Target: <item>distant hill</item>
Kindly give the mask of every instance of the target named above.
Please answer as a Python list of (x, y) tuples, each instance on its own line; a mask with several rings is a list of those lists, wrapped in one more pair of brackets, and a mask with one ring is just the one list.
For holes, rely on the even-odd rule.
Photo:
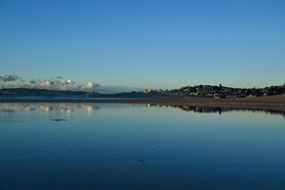
[(169, 92), (172, 94), (177, 94), (181, 96), (190, 96), (192, 95), (197, 96), (218, 97), (237, 97), (258, 96), (268, 96), (285, 94), (285, 84), (282, 84), (284, 85), (266, 87), (264, 88), (238, 88), (226, 87), (221, 85), (217, 86), (211, 85), (199, 85), (191, 87), (192, 86), (181, 87), (183, 88), (172, 90)]
[(112, 93), (106, 94), (94, 92), (78, 91), (74, 91), (54, 90), (40, 89), (20, 88), (11, 88), (7, 89), (0, 89), (0, 97), (3, 98), (130, 98), (145, 97), (146, 94), (145, 94), (141, 92), (137, 92), (133, 91), (133, 92)]
[(0, 96), (3, 97), (87, 97), (88, 93), (87, 92), (79, 91), (72, 91), (54, 90), (39, 89), (21, 88), (11, 88), (7, 89), (0, 89)]
[(132, 88), (125, 88), (125, 92), (121, 87), (104, 89), (103, 86), (101, 89), (97, 88), (97, 90), (92, 92), (80, 91), (49, 90), (45, 89), (16, 88), (0, 89), (0, 98), (21, 98), (19, 97), (27, 98), (90, 98), (137, 98), (160, 97), (195, 97), (193, 96), (202, 97), (213, 97), (224, 98), (229, 97), (233, 98), (238, 97), (247, 97), (268, 96), (285, 94), (285, 84), (278, 86), (273, 86), (262, 88), (235, 88), (229, 87), (208, 85), (186, 86), (178, 89), (166, 90), (144, 90), (138, 89), (135, 91), (129, 91), (131, 90), (136, 90)]
[(239, 97), (246, 97), (251, 96), (249, 97), (260, 96), (268, 96), (285, 94), (285, 84), (282, 84), (284, 85), (265, 87), (266, 88), (240, 88), (226, 87), (221, 85), (217, 86), (213, 85), (207, 85), (185, 86), (177, 89), (167, 90), (147, 90), (144, 92), (150, 95), (155, 95), (159, 94), (165, 96), (192, 97), (196, 96), (199, 97), (214, 97), (221, 98), (232, 97), (230, 98)]

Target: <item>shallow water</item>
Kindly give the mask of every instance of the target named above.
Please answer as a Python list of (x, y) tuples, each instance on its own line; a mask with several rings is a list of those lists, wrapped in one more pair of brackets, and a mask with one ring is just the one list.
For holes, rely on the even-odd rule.
[(224, 110), (216, 108), (211, 111), (201, 111), (201, 109), (186, 109), (179, 107), (162, 107), (126, 104), (0, 104), (0, 190), (47, 189), (58, 190), (113, 189), (275, 189), (285, 189), (285, 121), (284, 114), (258, 111), (242, 110)]

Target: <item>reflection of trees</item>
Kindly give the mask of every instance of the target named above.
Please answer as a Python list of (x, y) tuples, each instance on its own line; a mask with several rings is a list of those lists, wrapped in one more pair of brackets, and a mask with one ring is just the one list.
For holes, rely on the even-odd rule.
[[(215, 107), (206, 107), (192, 106), (188, 106), (182, 105), (184, 106), (172, 106), (179, 109), (180, 109), (184, 111), (190, 111), (202, 113), (217, 113), (217, 111), (220, 115), (222, 112), (222, 111), (226, 111), (221, 109), (223, 108)], [(230, 111), (229, 109), (228, 111)]]
[(26, 110), (30, 111), (49, 112), (56, 111), (64, 113), (68, 113), (72, 112), (76, 110), (83, 110), (89, 113), (90, 112), (94, 111), (99, 109), (100, 108), (92, 104), (62, 104), (64, 103), (56, 104), (12, 104), (8, 103), (10, 104), (0, 104), (0, 112), (11, 112), (22, 111)]
[(280, 110), (281, 111), (271, 109), (255, 108), (244, 108), (232, 107), (234, 108), (228, 107), (224, 107), (212, 106), (214, 107), (206, 106), (202, 106), (184, 105), (168, 105), (150, 104), (145, 105), (148, 107), (154, 106), (158, 106), (171, 107), (176, 108), (180, 110), (189, 112), (206, 113), (217, 113), (222, 114), (223, 112), (238, 111), (246, 111), (257, 112), (255, 111), (263, 112), (271, 114), (283, 115), (281, 116), (285, 117), (285, 112)]

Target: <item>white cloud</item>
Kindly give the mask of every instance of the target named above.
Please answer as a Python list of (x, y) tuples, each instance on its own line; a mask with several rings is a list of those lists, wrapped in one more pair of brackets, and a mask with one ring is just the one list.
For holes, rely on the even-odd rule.
[(12, 82), (16, 81), (20, 79), (20, 77), (16, 75), (10, 75), (4, 74), (6, 75), (0, 75), (0, 82)]
[(5, 88), (35, 88), (40, 89), (61, 90), (82, 91), (92, 91), (96, 88), (100, 86), (99, 84), (92, 81), (89, 81), (84, 84), (77, 83), (76, 81), (70, 79), (66, 80), (63, 80), (62, 77), (56, 77), (56, 79), (34, 79), (29, 81), (21, 80), (20, 81), (21, 78), (16, 75), (0, 75), (0, 87)]

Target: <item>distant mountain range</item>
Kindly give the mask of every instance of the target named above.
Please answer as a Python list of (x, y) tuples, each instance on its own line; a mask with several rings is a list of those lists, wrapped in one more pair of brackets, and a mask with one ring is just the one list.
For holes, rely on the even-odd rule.
[(9, 97), (13, 98), (20, 97), (85, 97), (87, 96), (87, 92), (79, 91), (71, 91), (55, 90), (39, 89), (21, 88), (10, 88), (8, 89), (0, 89), (0, 96), (3, 97)]
[(74, 91), (54, 90), (41, 89), (21, 88), (10, 88), (8, 89), (0, 89), (0, 97), (3, 98), (125, 98), (132, 97), (132, 98), (145, 96), (143, 95), (145, 94), (141, 91), (135, 92), (136, 91), (128, 92), (114, 93), (113, 91), (109, 93), (100, 93), (93, 91), (94, 92), (78, 91)]
[(186, 86), (178, 89), (166, 90), (144, 90), (137, 88), (125, 88), (122, 92), (122, 87), (112, 88), (109, 87), (107, 88), (102, 87), (100, 90), (99, 88), (95, 91), (90, 92), (82, 91), (72, 91), (54, 90), (40, 89), (22, 88), (18, 88), (0, 89), (0, 97), (3, 98), (68, 98), (137, 98), (160, 97), (191, 97), (195, 96), (204, 97), (216, 97), (220, 98), (233, 97), (261, 96), (280, 95), (285, 93), (285, 84), (278, 86), (273, 86), (262, 88), (235, 88), (229, 87), (208, 85)]

